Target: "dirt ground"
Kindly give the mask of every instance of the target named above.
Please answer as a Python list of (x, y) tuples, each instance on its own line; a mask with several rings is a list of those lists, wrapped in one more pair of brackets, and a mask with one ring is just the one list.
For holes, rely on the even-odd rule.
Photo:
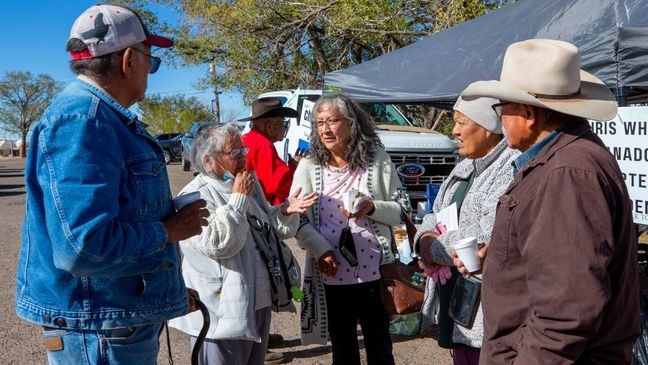
[[(46, 364), (45, 352), (41, 345), (41, 332), (38, 327), (17, 318), (14, 308), (14, 300), (16, 265), (20, 244), (21, 228), (25, 206), (24, 161), (19, 159), (0, 159), (0, 243), (3, 253), (0, 257), (0, 277), (5, 279), (5, 284), (0, 289), (0, 313), (4, 313), (0, 318), (0, 364)], [(330, 346), (301, 346), (299, 338), (299, 314), (280, 313), (273, 315), (271, 332), (283, 335), (285, 342), (280, 348), (272, 350), (284, 353), (288, 364), (330, 364)], [(447, 350), (439, 348), (432, 337), (393, 337), (396, 364), (452, 364)], [(171, 328), (170, 337), (174, 364), (183, 365), (190, 365), (190, 354), (187, 336)], [(191, 173), (182, 171), (180, 164), (174, 163), (168, 166), (173, 193), (177, 193), (192, 177)], [(161, 338), (161, 348), (157, 364), (169, 364), (165, 333)], [(302, 264), (304, 257), (303, 251), (297, 248), (294, 241), (287, 241)], [(364, 353), (361, 360), (366, 363)]]

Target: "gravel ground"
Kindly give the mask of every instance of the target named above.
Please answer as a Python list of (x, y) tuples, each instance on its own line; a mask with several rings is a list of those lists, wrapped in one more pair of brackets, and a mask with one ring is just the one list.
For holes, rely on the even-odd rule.
[[(4, 253), (0, 257), (0, 277), (5, 278), (6, 283), (0, 291), (0, 311), (6, 315), (0, 316), (0, 347), (3, 351), (0, 357), (0, 364), (45, 364), (46, 360), (44, 349), (40, 346), (41, 332), (39, 328), (17, 318), (14, 308), (14, 299), (16, 266), (20, 243), (21, 228), (25, 206), (24, 169), (24, 161), (19, 159), (0, 159), (0, 241)], [(287, 362), (293, 364), (330, 364), (330, 346), (301, 346), (299, 338), (299, 318), (298, 314), (280, 313), (273, 315), (271, 332), (283, 335), (285, 342), (280, 348), (272, 350), (284, 353)], [(418, 337), (410, 338), (393, 337), (394, 345), (394, 354), (397, 364), (452, 364), (447, 350), (439, 348), (433, 338)], [(180, 365), (190, 364), (190, 353), (187, 336), (171, 328), (170, 333), (171, 347), (174, 363)], [(180, 164), (174, 163), (168, 166), (173, 193), (176, 194), (192, 177), (191, 173), (182, 171)], [(169, 364), (165, 333), (161, 339), (161, 349), (157, 364)], [(294, 240), (287, 241), (296, 256), (303, 264), (304, 252), (296, 246)], [(366, 363), (364, 353), (361, 360)]]

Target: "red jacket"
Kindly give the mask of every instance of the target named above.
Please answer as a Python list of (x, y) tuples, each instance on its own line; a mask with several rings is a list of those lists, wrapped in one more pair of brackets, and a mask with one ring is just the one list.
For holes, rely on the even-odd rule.
[(253, 127), (249, 132), (242, 136), (242, 141), (244, 146), (249, 147), (249, 151), (247, 156), (246, 169), (249, 171), (255, 171), (259, 181), (262, 187), (266, 198), (270, 204), (277, 205), (283, 202), (287, 199), (296, 167), (285, 163), (279, 156), (271, 140)]

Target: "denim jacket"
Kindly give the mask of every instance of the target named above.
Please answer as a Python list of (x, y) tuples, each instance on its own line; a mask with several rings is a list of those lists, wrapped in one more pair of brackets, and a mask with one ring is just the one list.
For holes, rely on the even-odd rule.
[(57, 96), (32, 131), (26, 167), (27, 202), (23, 225), (22, 244), (17, 271), (16, 310), (19, 316), (32, 322), (49, 327), (93, 330), (137, 326), (159, 322), (187, 313), (188, 301), (180, 270), (180, 252), (177, 244), (167, 244), (167, 235), (161, 220), (173, 211), (168, 177), (161, 149), (139, 122), (134, 114), (120, 105), (102, 90), (78, 79)]

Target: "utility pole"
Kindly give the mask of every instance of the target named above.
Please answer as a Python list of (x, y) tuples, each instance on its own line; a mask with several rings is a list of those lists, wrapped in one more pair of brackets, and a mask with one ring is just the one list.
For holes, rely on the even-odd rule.
[(219, 98), (219, 94), (221, 93), (218, 89), (218, 80), (217, 73), (216, 62), (215, 60), (210, 63), (209, 70), (210, 74), (211, 72), (213, 87), (214, 85), (214, 97), (215, 97), (212, 101), (212, 105), (213, 111), (215, 118), (216, 123), (220, 125), (220, 113)]

